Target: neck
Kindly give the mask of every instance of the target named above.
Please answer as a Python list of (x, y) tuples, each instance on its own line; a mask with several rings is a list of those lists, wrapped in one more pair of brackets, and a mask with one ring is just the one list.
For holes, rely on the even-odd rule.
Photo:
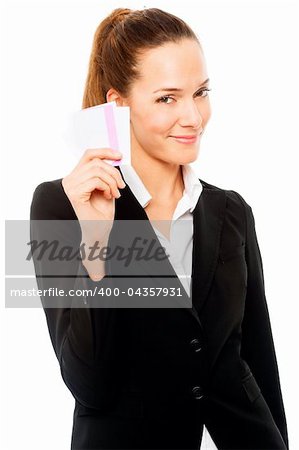
[(149, 157), (149, 155), (145, 154), (140, 157), (132, 155), (132, 165), (135, 170), (149, 192), (156, 205), (162, 205), (166, 203), (169, 204), (170, 199), (174, 201), (175, 203), (182, 197), (184, 189), (184, 184), (182, 172), (180, 165), (166, 162)]

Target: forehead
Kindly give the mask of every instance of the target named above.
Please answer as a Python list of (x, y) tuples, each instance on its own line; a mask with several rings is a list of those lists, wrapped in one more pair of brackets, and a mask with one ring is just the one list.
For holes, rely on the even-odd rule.
[(147, 84), (147, 85), (158, 88), (160, 84), (170, 83), (171, 85), (194, 82), (197, 83), (207, 78), (207, 73), (205, 59), (199, 44), (196, 40), (186, 39), (176, 43), (170, 42), (158, 47), (144, 51), (139, 58), (138, 68), (140, 77), (137, 82), (141, 85)]

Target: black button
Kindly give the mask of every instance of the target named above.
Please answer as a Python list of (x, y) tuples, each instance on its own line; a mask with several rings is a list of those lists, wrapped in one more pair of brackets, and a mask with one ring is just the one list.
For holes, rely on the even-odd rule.
[(194, 348), (195, 352), (200, 352), (202, 348), (201, 349), (199, 340), (195, 338), (196, 339), (192, 339), (190, 343), (190, 345)]
[(199, 399), (203, 398), (204, 395), (203, 394), (202, 388), (198, 386), (196, 386), (192, 388), (192, 392), (195, 398), (195, 399), (199, 400)]

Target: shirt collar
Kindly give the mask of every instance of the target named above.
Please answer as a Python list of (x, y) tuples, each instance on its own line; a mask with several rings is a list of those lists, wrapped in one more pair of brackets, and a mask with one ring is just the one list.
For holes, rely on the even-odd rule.
[[(197, 175), (191, 165), (187, 164), (182, 166), (182, 171), (184, 184), (185, 188), (184, 191), (183, 196), (180, 201), (186, 205), (187, 210), (193, 211), (196, 205), (203, 188), (201, 183)], [(132, 165), (121, 165), (120, 169), (125, 181), (129, 186), (134, 195), (142, 207), (145, 208), (148, 204), (152, 198), (152, 197), (144, 185), (141, 179), (135, 170)]]

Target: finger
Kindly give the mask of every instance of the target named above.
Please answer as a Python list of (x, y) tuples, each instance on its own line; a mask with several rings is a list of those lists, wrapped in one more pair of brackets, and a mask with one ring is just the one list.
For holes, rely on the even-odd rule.
[(105, 162), (98, 158), (94, 158), (89, 162), (82, 166), (83, 170), (87, 173), (91, 174), (95, 176), (102, 174), (103, 172), (104, 171), (110, 175), (114, 179), (116, 183), (118, 188), (124, 188), (126, 185), (123, 179), (119, 170), (109, 164), (109, 163)]
[(123, 188), (126, 187), (126, 184), (124, 180), (120, 171), (116, 168), (112, 166), (108, 163), (102, 160), (103, 161), (100, 161), (101, 164), (110, 175), (115, 179), (117, 184), (119, 188)]
[(97, 176), (102, 180), (108, 185), (110, 186), (110, 190), (112, 195), (118, 199), (121, 195), (117, 187), (117, 183), (115, 179), (110, 174), (106, 172), (105, 168), (101, 167), (94, 167), (90, 170), (94, 172), (94, 176)]
[(89, 166), (89, 169), (79, 175), (78, 173), (76, 179), (80, 179), (82, 184), (83, 183), (89, 180), (89, 179), (98, 178), (102, 181), (104, 181), (109, 187), (109, 191), (115, 198), (119, 198), (121, 196), (119, 191), (117, 187), (117, 183), (115, 179), (115, 178), (108, 173), (103, 166), (96, 164), (97, 165), (93, 164), (94, 165)]
[(122, 154), (118, 151), (114, 150), (110, 148), (97, 148), (93, 149), (87, 149), (84, 153), (79, 161), (78, 165), (84, 164), (94, 158), (118, 160), (122, 158)]
[(98, 190), (103, 191), (103, 196), (104, 194), (105, 198), (109, 200), (114, 198), (114, 197), (111, 192), (110, 186), (108, 184), (104, 183), (107, 187), (107, 189), (103, 190), (102, 187), (103, 183), (102, 180), (98, 181), (100, 179), (97, 177), (95, 177), (95, 190)]
[(90, 196), (94, 190), (98, 190), (103, 191), (103, 192), (107, 198), (111, 196), (110, 186), (104, 181), (98, 177), (93, 177), (83, 182), (78, 186), (77, 190), (78, 194), (77, 194), (79, 198), (84, 198), (86, 195), (90, 197)]

